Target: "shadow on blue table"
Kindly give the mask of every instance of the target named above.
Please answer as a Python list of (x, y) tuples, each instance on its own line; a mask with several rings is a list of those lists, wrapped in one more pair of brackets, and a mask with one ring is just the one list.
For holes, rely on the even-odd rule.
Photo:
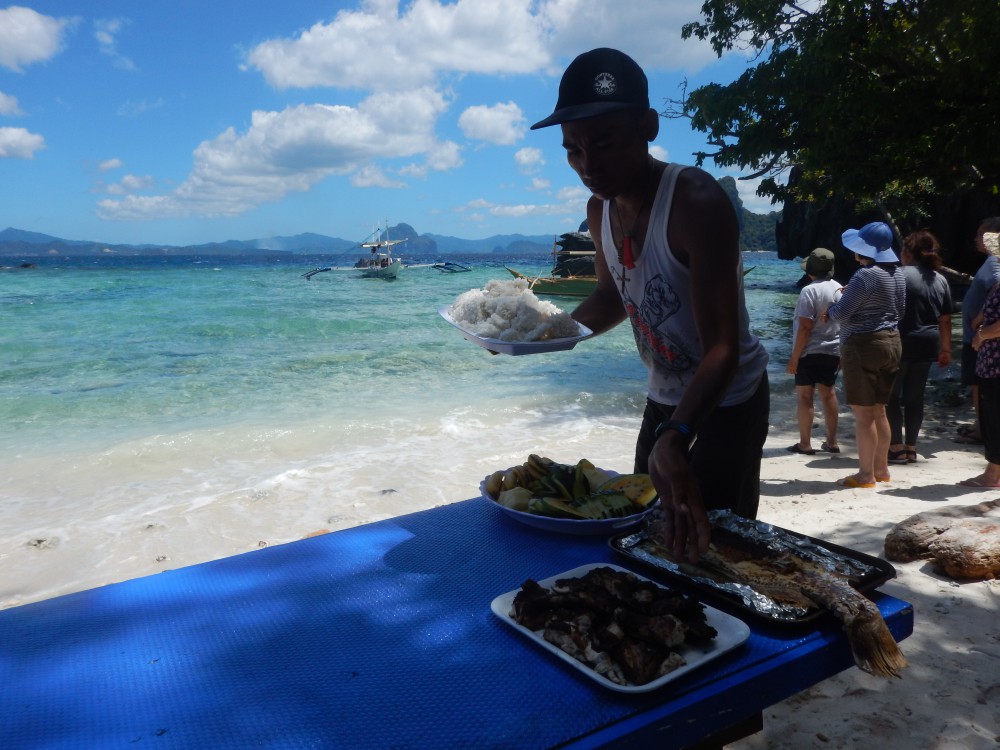
[[(684, 745), (717, 727), (753, 715), (790, 685), (781, 683), (781, 670), (767, 673), (760, 667), (787, 658), (786, 674), (802, 668), (819, 670), (809, 684), (850, 665), (849, 650), (834, 626), (800, 636), (757, 629), (744, 649), (659, 691), (637, 696), (607, 692), (502, 625), (489, 610), (491, 599), (531, 578), (544, 578), (589, 562), (616, 562), (604, 539), (559, 537), (513, 523), (482, 500), (469, 501), (0, 612), (0, 746), (23, 748), (142, 746), (218, 748), (268, 747), (497, 748), (597, 747), (655, 735), (662, 748)], [(794, 654), (796, 647), (810, 639), (819, 645), (804, 656)]]

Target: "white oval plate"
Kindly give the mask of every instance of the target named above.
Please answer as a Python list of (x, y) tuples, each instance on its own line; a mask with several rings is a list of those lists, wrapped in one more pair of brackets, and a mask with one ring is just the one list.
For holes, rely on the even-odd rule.
[(639, 525), (660, 501), (656, 500), (645, 510), (627, 517), (607, 519), (566, 519), (544, 516), (511, 509), (499, 504), (486, 490), (486, 483), (489, 477), (485, 477), (480, 484), (481, 496), (513, 519), (526, 525), (545, 530), (568, 534), (583, 535), (612, 535)]
[(493, 352), (516, 356), (568, 350), (574, 348), (576, 344), (593, 334), (592, 330), (581, 324), (577, 324), (581, 332), (580, 336), (549, 339), (541, 341), (521, 342), (514, 342), (480, 336), (464, 328), (451, 317), (450, 313), (451, 305), (439, 308), (439, 313), (443, 319), (459, 330), (465, 339)]

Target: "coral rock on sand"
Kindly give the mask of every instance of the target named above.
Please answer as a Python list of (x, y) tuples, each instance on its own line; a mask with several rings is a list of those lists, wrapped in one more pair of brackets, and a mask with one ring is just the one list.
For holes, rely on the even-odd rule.
[(964, 579), (994, 578), (1000, 576), (1000, 499), (972, 505), (943, 508), (938, 511), (919, 513), (899, 523), (890, 531), (885, 540), (885, 551), (887, 559), (897, 562), (907, 562), (919, 559), (930, 559), (950, 577)]

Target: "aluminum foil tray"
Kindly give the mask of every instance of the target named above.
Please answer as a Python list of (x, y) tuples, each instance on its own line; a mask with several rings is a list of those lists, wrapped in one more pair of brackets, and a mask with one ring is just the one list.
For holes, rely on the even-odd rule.
[[(758, 620), (779, 625), (797, 625), (809, 622), (828, 613), (815, 607), (807, 609), (776, 601), (744, 584), (721, 580), (697, 565), (675, 562), (643, 529), (611, 537), (609, 546), (617, 553), (683, 584), (702, 598), (731, 610), (735, 607), (739, 611)], [(709, 515), (713, 528), (737, 535), (765, 550), (787, 550), (802, 556), (847, 579), (851, 586), (864, 593), (872, 591), (897, 574), (894, 567), (886, 561), (842, 546), (759, 521), (746, 519), (726, 511), (712, 511)]]

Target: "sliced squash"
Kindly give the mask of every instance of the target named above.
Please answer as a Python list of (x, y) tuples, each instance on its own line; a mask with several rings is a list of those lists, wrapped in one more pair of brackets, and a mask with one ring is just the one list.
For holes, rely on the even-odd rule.
[(505, 507), (516, 510), (526, 512), (533, 495), (532, 490), (522, 487), (517, 487), (512, 489), (501, 491), (496, 499), (499, 504)]
[(529, 513), (551, 517), (579, 520), (588, 518), (577, 509), (565, 501), (558, 498), (550, 497), (533, 497), (529, 502), (527, 509)]
[(620, 492), (624, 494), (634, 503), (643, 507), (649, 506), (656, 498), (658, 494), (648, 474), (629, 474), (615, 477), (604, 483), (598, 488), (598, 492)]
[(643, 509), (637, 505), (626, 495), (619, 491), (599, 491), (573, 503), (573, 507), (586, 518), (596, 520), (600, 519), (619, 518), (633, 515)]

